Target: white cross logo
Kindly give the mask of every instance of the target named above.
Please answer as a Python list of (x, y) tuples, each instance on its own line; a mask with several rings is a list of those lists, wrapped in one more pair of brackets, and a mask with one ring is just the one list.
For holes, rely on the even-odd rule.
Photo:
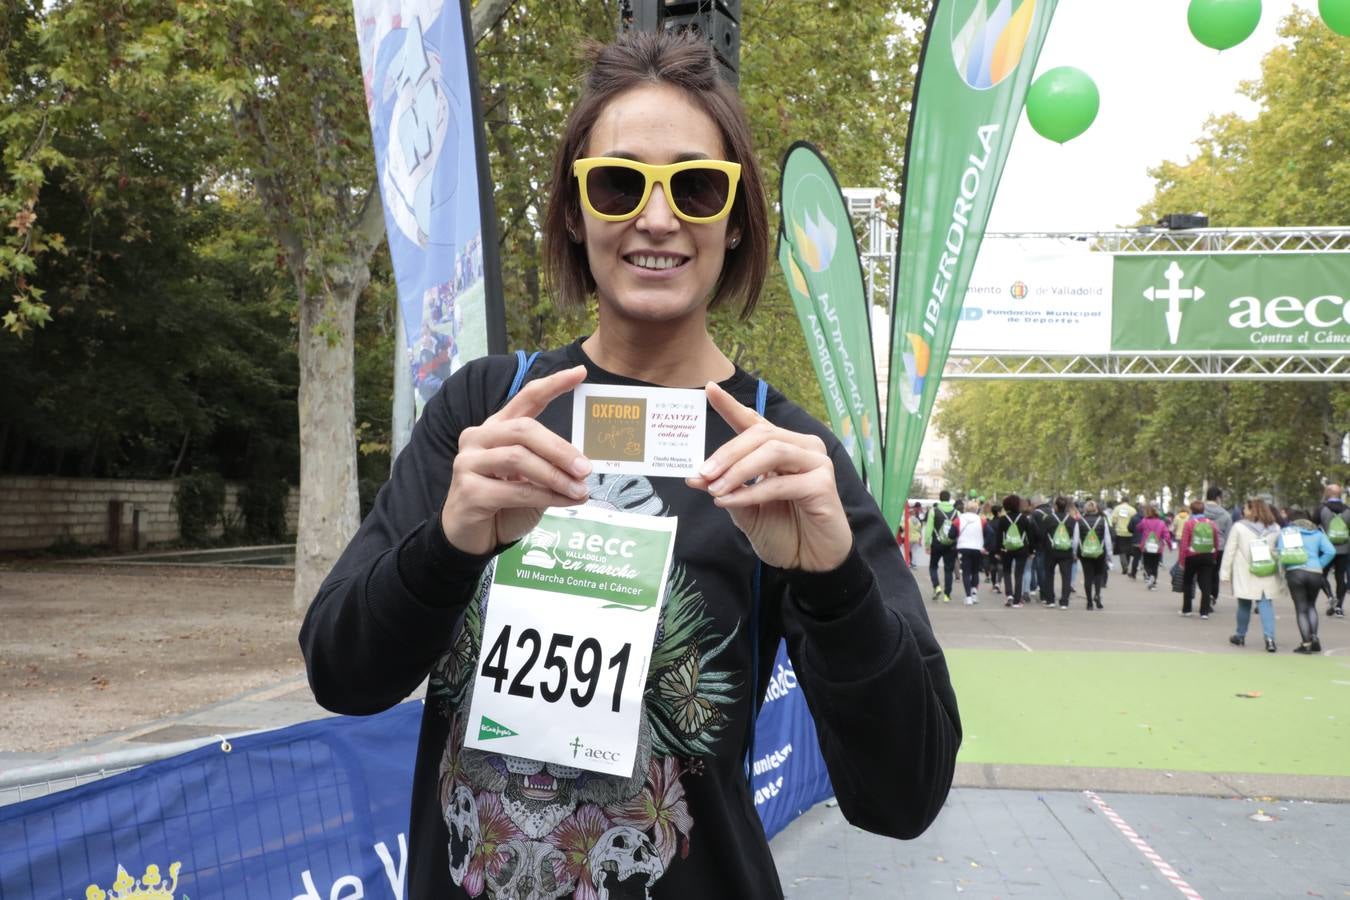
[(1171, 345), (1178, 344), (1179, 330), (1183, 313), (1180, 307), (1180, 300), (1198, 301), (1205, 296), (1205, 292), (1199, 286), (1188, 289), (1181, 289), (1180, 283), (1184, 273), (1176, 261), (1172, 261), (1164, 274), (1168, 284), (1167, 289), (1156, 289), (1151, 286), (1145, 289), (1144, 296), (1150, 301), (1164, 300), (1168, 302), (1168, 309), (1166, 313), (1166, 319)]

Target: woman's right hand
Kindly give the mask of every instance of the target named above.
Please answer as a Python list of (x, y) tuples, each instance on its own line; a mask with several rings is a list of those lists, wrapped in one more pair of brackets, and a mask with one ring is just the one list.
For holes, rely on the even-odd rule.
[(522, 537), (535, 527), (547, 507), (581, 505), (588, 498), (584, 480), (592, 465), (574, 446), (539, 423), (536, 418), (554, 399), (576, 388), (587, 378), (585, 366), (578, 366), (528, 383), (496, 413), (481, 424), (462, 430), (448, 491), (440, 516), (441, 529), (451, 545), (463, 552), (481, 556)]

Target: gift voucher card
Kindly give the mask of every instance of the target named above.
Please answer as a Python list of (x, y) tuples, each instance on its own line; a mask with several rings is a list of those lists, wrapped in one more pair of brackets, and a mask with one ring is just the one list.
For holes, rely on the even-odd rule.
[(584, 384), (574, 392), (572, 443), (593, 463), (593, 471), (604, 474), (628, 474), (674, 477), (695, 477), (705, 457), (707, 401), (703, 390)]

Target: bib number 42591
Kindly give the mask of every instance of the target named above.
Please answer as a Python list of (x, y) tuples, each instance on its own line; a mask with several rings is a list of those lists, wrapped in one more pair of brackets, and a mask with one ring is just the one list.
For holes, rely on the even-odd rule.
[[(620, 712), (623, 689), (631, 652), (631, 643), (626, 643), (606, 660), (602, 646), (595, 637), (585, 637), (574, 648), (575, 636), (556, 632), (550, 636), (545, 652), (543, 636), (534, 628), (523, 628), (512, 645), (512, 626), (504, 626), (483, 658), (480, 673), (483, 678), (491, 680), (494, 693), (501, 693), (503, 684), (508, 683), (506, 690), (508, 694), (527, 699), (533, 698), (536, 688), (541, 698), (549, 703), (557, 703), (567, 695), (577, 708), (587, 707), (595, 697), (603, 672), (615, 670), (611, 709), (615, 713)], [(542, 652), (542, 678), (534, 671)], [(569, 680), (575, 679), (576, 687), (568, 688)]]

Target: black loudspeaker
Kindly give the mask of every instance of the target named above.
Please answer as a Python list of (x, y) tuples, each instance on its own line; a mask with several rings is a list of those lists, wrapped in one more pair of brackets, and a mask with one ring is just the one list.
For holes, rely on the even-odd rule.
[(738, 23), (724, 12), (708, 10), (700, 12), (666, 16), (662, 22), (662, 28), (679, 31), (691, 31), (702, 36), (710, 43), (728, 81), (734, 85), (738, 83), (740, 32)]

